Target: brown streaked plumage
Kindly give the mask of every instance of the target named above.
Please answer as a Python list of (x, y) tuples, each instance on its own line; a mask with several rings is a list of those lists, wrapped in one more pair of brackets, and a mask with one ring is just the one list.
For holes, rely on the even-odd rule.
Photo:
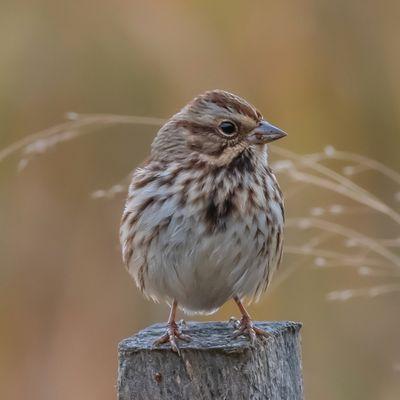
[(281, 259), (284, 215), (282, 193), (268, 164), (267, 143), (285, 136), (284, 132), (265, 121), (257, 109), (240, 97), (221, 90), (213, 90), (196, 97), (162, 127), (153, 142), (150, 157), (133, 175), (121, 224), (120, 235), (124, 262), (142, 292), (155, 301), (165, 301), (172, 306), (167, 332), (157, 343), (169, 342), (174, 350), (178, 351), (176, 339), (189, 339), (180, 332), (175, 322), (176, 307), (195, 313), (212, 313), (231, 297), (237, 303), (242, 315), (235, 335), (248, 334), (252, 339), (265, 333), (255, 327), (241, 302), (243, 297), (257, 300), (266, 288)]

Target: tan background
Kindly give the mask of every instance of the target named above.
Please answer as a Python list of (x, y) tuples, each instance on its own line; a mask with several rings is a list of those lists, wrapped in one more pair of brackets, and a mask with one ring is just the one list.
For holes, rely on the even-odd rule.
[[(400, 127), (400, 3), (396, 1), (222, 1), (49, 1), (2, 1), (0, 11), (0, 148), (37, 131), (62, 122), (65, 111), (168, 117), (197, 93), (210, 88), (224, 88), (242, 95), (258, 106), (265, 116), (291, 134), (280, 146), (301, 154), (316, 152), (329, 145), (377, 159), (399, 171)], [(117, 232), (124, 196), (94, 200), (89, 194), (117, 183), (146, 156), (156, 128), (124, 125), (108, 128), (57, 146), (31, 161), (25, 169), (18, 173), (19, 154), (0, 163), (0, 395), (1, 399), (109, 399), (115, 397), (116, 347), (119, 340), (150, 324), (167, 318), (167, 307), (143, 300), (121, 265)], [(354, 268), (343, 266), (318, 270), (310, 258), (286, 256), (281, 269), (297, 266), (285, 280), (250, 310), (256, 319), (290, 319), (303, 321), (303, 344), (306, 397), (310, 400), (395, 400), (400, 398), (400, 348), (399, 291), (370, 298), (362, 297), (343, 302), (328, 302), (325, 297), (330, 291), (400, 283), (394, 268), (384, 277), (361, 277)], [(377, 213), (362, 212), (343, 217), (351, 226), (383, 238), (398, 236), (399, 228)], [(332, 203), (332, 194), (311, 187), (287, 202), (289, 218), (304, 215), (312, 207)], [(393, 194), (400, 190), (376, 173), (363, 174), (361, 182), (399, 210), (399, 203), (393, 203)], [(211, 319), (227, 319), (237, 310), (229, 303)], [(282, 178), (285, 194), (296, 184)], [(332, 240), (326, 248), (340, 246)]]

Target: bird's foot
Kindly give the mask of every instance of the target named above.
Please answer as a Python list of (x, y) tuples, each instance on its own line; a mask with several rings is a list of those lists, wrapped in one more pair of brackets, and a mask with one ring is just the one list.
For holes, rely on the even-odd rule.
[(258, 336), (265, 338), (269, 337), (269, 333), (259, 328), (255, 327), (250, 317), (243, 315), (240, 321), (236, 320), (231, 317), (229, 321), (232, 323), (236, 330), (233, 333), (233, 337), (236, 338), (242, 335), (247, 335), (250, 339), (253, 344)]
[(182, 332), (175, 321), (174, 321), (167, 324), (167, 328), (166, 333), (156, 340), (154, 341), (154, 345), (157, 346), (169, 342), (172, 350), (180, 355), (180, 351), (177, 343), (177, 339), (179, 339), (188, 342), (191, 340), (190, 336), (182, 333)]

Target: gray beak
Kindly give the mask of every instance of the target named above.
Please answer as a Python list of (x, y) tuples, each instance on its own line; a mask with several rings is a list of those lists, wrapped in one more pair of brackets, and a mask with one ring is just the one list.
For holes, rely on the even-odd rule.
[(247, 139), (250, 143), (255, 144), (266, 144), (284, 137), (288, 135), (286, 132), (271, 124), (264, 120), (262, 120), (256, 128), (248, 134)]

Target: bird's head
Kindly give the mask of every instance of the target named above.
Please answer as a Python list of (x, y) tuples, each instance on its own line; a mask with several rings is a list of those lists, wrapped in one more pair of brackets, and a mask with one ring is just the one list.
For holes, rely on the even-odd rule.
[(183, 160), (194, 155), (209, 163), (217, 165), (227, 164), (240, 153), (250, 147), (263, 152), (266, 144), (286, 136), (285, 132), (267, 122), (256, 108), (245, 100), (238, 96), (222, 90), (212, 90), (199, 95), (191, 101), (179, 112), (172, 117), (160, 130), (152, 146), (152, 154), (155, 159), (170, 161)]

